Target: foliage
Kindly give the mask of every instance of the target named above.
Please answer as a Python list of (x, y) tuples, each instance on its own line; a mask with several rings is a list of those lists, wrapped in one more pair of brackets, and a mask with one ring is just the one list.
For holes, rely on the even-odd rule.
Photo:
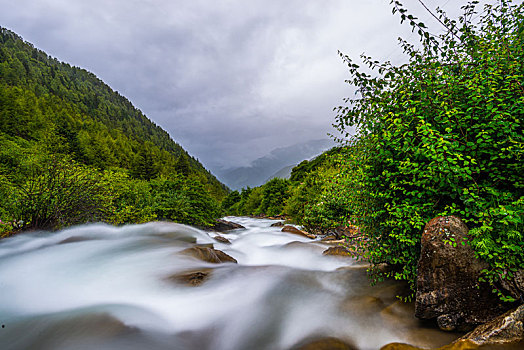
[(500, 278), (510, 277), (516, 268), (524, 268), (524, 255), (522, 251), (523, 213), (523, 192), (522, 159), (524, 143), (523, 117), (524, 111), (523, 7), (504, 0), (497, 6), (485, 5), (477, 24), (471, 21), (477, 15), (475, 2), (467, 4), (458, 22), (448, 18), (439, 10), (439, 16), (447, 31), (439, 36), (430, 35), (425, 26), (407, 12), (398, 1), (393, 1), (393, 12), (397, 12), (421, 35), (422, 49), (401, 41), (401, 45), (409, 57), (409, 64), (394, 66), (388, 62), (382, 64), (362, 55), (363, 61), (378, 74), (374, 77), (364, 72), (349, 57), (342, 55), (352, 75), (351, 84), (357, 87), (360, 97), (346, 100), (350, 104), (339, 108), (336, 127), (348, 137), (348, 127), (356, 127), (359, 133), (351, 140), (353, 155), (349, 165), (358, 169), (352, 182), (358, 190), (349, 204), (354, 219), (370, 239), (368, 258), (375, 264), (385, 262), (399, 267), (393, 277), (408, 281), (414, 287), (421, 232), (426, 222), (438, 215), (456, 215), (465, 220), (471, 229), (471, 243), (478, 255), (491, 263), (485, 277), (493, 282)]
[(72, 160), (52, 158), (42, 166), (35, 162), (21, 172), (23, 178), (14, 181), (12, 185), (14, 190), (8, 203), (8, 211), (15, 220), (18, 227), (24, 229), (55, 229), (92, 220), (101, 220), (105, 201), (109, 194), (98, 171), (76, 164)]
[(125, 98), (105, 84), (94, 75), (85, 70), (62, 63), (37, 49), (9, 30), (0, 27), (0, 133), (32, 142), (46, 144), (50, 152), (71, 155), (75, 161), (104, 170), (117, 167), (129, 170), (132, 177), (149, 180), (159, 176), (169, 177), (175, 173), (180, 173), (187, 177), (193, 173), (198, 174), (200, 180), (218, 201), (227, 194), (227, 188), (222, 184), (197, 161), (171, 139), (168, 133), (152, 122)]
[[(249, 190), (248, 196), (245, 200), (240, 202), (244, 204), (240, 209), (241, 214), (247, 214), (256, 215), (263, 214), (261, 211), (261, 204), (263, 199), (264, 191), (262, 186), (260, 186)], [(243, 190), (242, 195), (245, 194)]]
[(0, 197), (0, 234), (19, 229), (56, 229), (69, 225), (92, 221), (104, 221), (115, 224), (146, 222), (157, 218), (204, 225), (220, 215), (217, 204), (228, 192), (227, 187), (222, 184), (198, 162), (169, 137), (167, 133), (148, 119), (125, 98), (111, 89), (94, 75), (82, 69), (57, 61), (8, 30), (0, 27)]
[(242, 198), (240, 193), (239, 192), (235, 190), (236, 191), (231, 191), (224, 199), (222, 203), (222, 211), (230, 213), (232, 215), (237, 215), (239, 214), (237, 209), (235, 206), (240, 202)]
[(335, 147), (310, 160), (305, 160), (293, 168), (290, 177), (290, 182), (300, 182), (306, 178), (308, 174), (314, 172), (318, 169), (322, 167), (327, 163), (329, 163), (334, 156), (343, 152), (344, 148), (342, 147)]
[(212, 198), (208, 192), (200, 182), (192, 179), (184, 179), (180, 177), (175, 177), (168, 179), (159, 179), (152, 182), (153, 206), (153, 211), (160, 220), (169, 220), (189, 224), (208, 225), (212, 223), (214, 218), (218, 217), (220, 213), (218, 202)]
[(111, 194), (110, 198), (107, 198), (107, 202), (104, 215), (105, 221), (117, 225), (129, 223), (145, 223), (156, 219), (157, 217), (152, 208), (154, 203), (151, 191), (151, 186), (149, 181), (130, 178), (127, 173), (121, 170), (109, 171), (104, 172), (104, 182)]
[(278, 215), (283, 212), (284, 205), (289, 195), (288, 186), (288, 180), (278, 178), (274, 178), (269, 181), (263, 185), (262, 198), (259, 208), (259, 212), (271, 216)]

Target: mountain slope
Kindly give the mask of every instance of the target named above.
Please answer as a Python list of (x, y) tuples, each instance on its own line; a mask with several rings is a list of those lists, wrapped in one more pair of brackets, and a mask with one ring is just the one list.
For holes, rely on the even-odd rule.
[(289, 165), (291, 166), (287, 166), (281, 169), (268, 178), (266, 181), (267, 182), (275, 178), (285, 179), (289, 179), (291, 175), (292, 169), (297, 165)]
[(237, 190), (242, 188), (259, 186), (263, 184), (277, 172), (283, 168), (287, 167), (291, 164), (297, 164), (305, 159), (309, 159), (322, 153), (334, 145), (333, 141), (329, 139), (322, 139), (318, 140), (312, 140), (287, 147), (278, 148), (273, 150), (267, 155), (253, 161), (250, 166), (223, 170), (216, 174), (230, 187)]
[(60, 62), (35, 48), (13, 32), (0, 27), (0, 134), (20, 144), (27, 142), (23, 148), (39, 143), (59, 153), (71, 155), (76, 161), (102, 170), (116, 168), (127, 169), (131, 177), (148, 180), (158, 176), (166, 177), (176, 174), (197, 178), (217, 199), (221, 199), (229, 190), (221, 183), (197, 160), (192, 157), (178, 144), (171, 139), (169, 134), (150, 120), (128, 100), (113, 90), (93, 74), (83, 69)]

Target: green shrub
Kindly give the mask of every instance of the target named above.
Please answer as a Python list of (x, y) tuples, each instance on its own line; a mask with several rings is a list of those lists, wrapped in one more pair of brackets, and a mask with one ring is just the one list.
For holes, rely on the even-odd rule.
[(240, 193), (237, 191), (232, 191), (224, 199), (221, 205), (222, 207), (222, 211), (226, 213), (228, 214), (226, 215), (239, 215), (239, 204), (242, 198)]
[(524, 186), (522, 160), (524, 144), (524, 87), (523, 5), (513, 5), (507, 0), (496, 6), (486, 5), (476, 25), (469, 20), (475, 15), (475, 3), (464, 6), (465, 14), (456, 22), (439, 12), (447, 32), (437, 37), (428, 33), (425, 26), (394, 1), (394, 10), (421, 35), (422, 47), (419, 51), (406, 42), (400, 43), (409, 57), (409, 63), (399, 66), (378, 62), (363, 56), (364, 62), (377, 72), (377, 77), (364, 73), (349, 57), (342, 55), (352, 74), (351, 84), (357, 87), (360, 97), (349, 101), (349, 106), (340, 107), (337, 122), (338, 129), (348, 136), (348, 127), (356, 127), (357, 135), (351, 140), (353, 154), (349, 166), (359, 169), (353, 182), (356, 192), (351, 204), (354, 218), (370, 240), (368, 259), (375, 264), (385, 262), (399, 267), (393, 277), (409, 282), (414, 290), (421, 231), (428, 221), (437, 215), (458, 215), (471, 227), (470, 241), (479, 256), (491, 263), (485, 277), (493, 282), (500, 278), (508, 278), (518, 268), (524, 268), (522, 248)]
[(10, 199), (7, 210), (20, 228), (27, 229), (56, 229), (71, 225), (92, 221), (102, 220), (105, 206), (110, 193), (104, 183), (102, 175), (98, 170), (77, 164), (70, 159), (53, 157), (49, 158), (42, 157), (31, 163), (17, 175), (11, 185), (14, 190)]
[(111, 195), (107, 200), (105, 210), (104, 220), (112, 224), (119, 225), (129, 223), (145, 223), (156, 219), (157, 217), (153, 210), (153, 196), (151, 192), (151, 186), (149, 182), (145, 180), (131, 179), (123, 170), (104, 171), (104, 183), (110, 191)]
[(263, 191), (263, 195), (262, 200), (260, 204), (259, 211), (262, 213), (270, 216), (279, 215), (283, 213), (285, 202), (289, 196), (289, 181), (285, 179), (274, 178), (262, 186)]
[[(241, 211), (243, 215), (256, 215), (261, 214), (261, 205), (263, 198), (263, 187), (256, 187), (248, 191), (248, 195), (245, 201), (245, 203)], [(245, 193), (243, 191), (242, 195)]]
[(153, 200), (152, 208), (155, 215), (161, 220), (170, 220), (176, 222), (187, 224), (204, 225), (210, 225), (219, 214), (220, 210), (218, 203), (210, 194), (200, 182), (192, 179), (185, 179), (181, 177), (175, 177), (168, 179), (159, 179), (151, 181)]

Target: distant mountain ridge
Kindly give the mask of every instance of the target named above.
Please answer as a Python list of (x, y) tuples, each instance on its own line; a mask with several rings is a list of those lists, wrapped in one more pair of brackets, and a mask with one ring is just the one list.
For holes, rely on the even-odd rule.
[[(35, 47), (10, 30), (0, 27), (0, 136), (5, 135), (12, 139), (24, 140), (30, 143), (45, 140), (60, 140), (59, 145), (54, 151), (72, 156), (77, 161), (101, 169), (110, 169), (114, 167), (128, 169), (130, 174), (139, 178), (149, 178), (161, 175), (168, 176), (175, 173), (186, 176), (190, 174), (204, 184), (218, 198), (223, 197), (228, 191), (227, 187), (221, 183), (196, 159), (190, 156), (179, 144), (172, 140), (168, 133), (149, 119), (127, 99), (112, 89), (92, 73), (80, 68), (61, 62)], [(23, 141), (15, 141), (21, 145)]]
[(263, 184), (268, 180), (275, 176), (282, 170), (282, 177), (285, 173), (284, 168), (290, 168), (289, 171), (296, 165), (305, 159), (310, 159), (331, 148), (335, 143), (329, 139), (318, 139), (296, 144), (291, 146), (274, 149), (267, 155), (253, 161), (250, 166), (227, 169), (220, 171), (216, 171), (217, 176), (227, 185), (231, 188), (237, 190), (248, 187), (255, 187)]
[(281, 169), (275, 173), (266, 180), (266, 182), (274, 178), (289, 179), (291, 175), (292, 171), (292, 169), (297, 165), (295, 164), (293, 165), (287, 166)]

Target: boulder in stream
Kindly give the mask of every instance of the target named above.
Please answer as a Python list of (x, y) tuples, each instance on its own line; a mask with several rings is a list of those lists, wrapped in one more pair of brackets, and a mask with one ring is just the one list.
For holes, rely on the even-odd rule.
[[(418, 264), (417, 287), (415, 309), (415, 316), (421, 319), (436, 319), (439, 327), (444, 330), (468, 330), (478, 325), (489, 321), (506, 311), (509, 307), (503, 304), (495, 294), (489, 284), (479, 282), (481, 270), (487, 267), (487, 263), (476, 258), (473, 250), (469, 245), (467, 239), (468, 228), (459, 218), (451, 216), (433, 218), (425, 227), (421, 240), (421, 254)], [(457, 244), (449, 244), (453, 241)]]
[(235, 229), (245, 229), (245, 227), (237, 223), (221, 219), (217, 219), (214, 224), (214, 225), (210, 227), (210, 229), (219, 232), (223, 232)]
[(278, 221), (278, 222), (271, 224), (270, 227), (280, 227), (284, 226), (284, 223), (282, 221)]
[(203, 268), (203, 269), (187, 271), (182, 272), (174, 274), (168, 277), (167, 276), (167, 280), (181, 284), (184, 284), (192, 286), (197, 286), (201, 284), (207, 280), (211, 274), (212, 269), (207, 268)]
[(230, 240), (222, 236), (219, 235), (215, 236), (212, 238), (218, 242), (227, 244), (231, 244)]
[(315, 239), (316, 237), (316, 236), (305, 231), (299, 229), (293, 226), (289, 225), (286, 225), (282, 228), (281, 232), (285, 232), (300, 235), (311, 239)]
[(336, 247), (331, 247), (327, 249), (323, 252), (323, 255), (339, 256), (350, 257), (352, 256), (352, 253), (347, 247), (343, 246), (334, 246)]
[(212, 248), (208, 247), (196, 246), (197, 247), (187, 248), (180, 252), (180, 254), (191, 256), (196, 258), (200, 260), (212, 263), (223, 263), (228, 262), (237, 263), (237, 260), (225, 253), (219, 250)]

